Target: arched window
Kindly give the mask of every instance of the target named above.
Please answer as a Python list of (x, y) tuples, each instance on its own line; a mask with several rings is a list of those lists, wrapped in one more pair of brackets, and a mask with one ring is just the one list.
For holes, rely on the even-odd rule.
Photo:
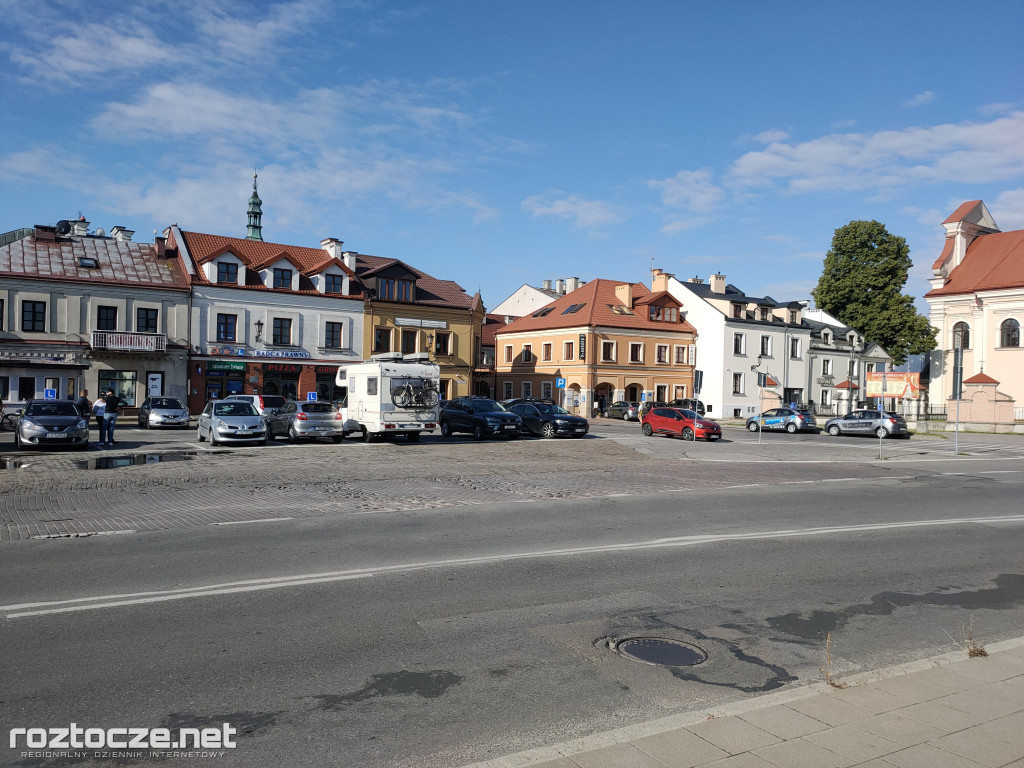
[(1020, 347), (1020, 325), (1018, 321), (1014, 319), (1007, 319), (1000, 325), (1000, 347)]
[(968, 323), (961, 321), (954, 324), (953, 329), (953, 348), (970, 349), (970, 332)]

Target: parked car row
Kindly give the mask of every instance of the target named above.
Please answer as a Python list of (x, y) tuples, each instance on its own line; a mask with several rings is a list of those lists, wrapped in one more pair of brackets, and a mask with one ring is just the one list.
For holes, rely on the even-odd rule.
[[(881, 410), (867, 409), (859, 409), (840, 417), (830, 418), (824, 423), (823, 430), (832, 436), (851, 434), (873, 435), (880, 438), (910, 436), (906, 419), (901, 415)], [(746, 419), (746, 428), (753, 432), (783, 430), (791, 434), (802, 431), (821, 432), (813, 415), (807, 411), (791, 408), (775, 408)]]

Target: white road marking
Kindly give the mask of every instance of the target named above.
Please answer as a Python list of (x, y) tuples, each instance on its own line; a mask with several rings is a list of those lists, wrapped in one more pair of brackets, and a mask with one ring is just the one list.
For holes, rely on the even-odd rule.
[(293, 517), (277, 517), (275, 518), (252, 519), (246, 520), (221, 522), (213, 523), (213, 525), (235, 525), (270, 522), (293, 520)]
[(570, 557), (617, 552), (675, 548), (732, 541), (750, 541), (859, 533), (900, 529), (1017, 523), (1024, 523), (1024, 514), (997, 516), (923, 520), (871, 524), (805, 528), (674, 537), (617, 544), (529, 551), (494, 555), (415, 562), (404, 564), (232, 582), (174, 590), (106, 595), (91, 597), (5, 605), (0, 607), (8, 619), (162, 602), (198, 597), (204, 597), (365, 578), (433, 569), (537, 559)]

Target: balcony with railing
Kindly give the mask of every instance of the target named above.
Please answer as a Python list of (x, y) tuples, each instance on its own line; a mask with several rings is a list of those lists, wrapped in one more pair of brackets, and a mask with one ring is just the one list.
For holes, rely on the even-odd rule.
[(138, 352), (165, 353), (167, 345), (167, 335), (159, 333), (124, 332), (93, 330), (91, 334), (91, 349), (121, 352)]
[(477, 368), (493, 368), (495, 364), (495, 352), (492, 350), (484, 350), (479, 353), (477, 357)]

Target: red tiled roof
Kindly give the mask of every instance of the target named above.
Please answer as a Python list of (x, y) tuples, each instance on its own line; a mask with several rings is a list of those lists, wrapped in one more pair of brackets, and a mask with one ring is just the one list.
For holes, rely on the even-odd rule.
[(834, 386), (835, 389), (852, 390), (859, 389), (859, 386), (849, 380), (844, 380), (844, 381)]
[(487, 314), (484, 319), (481, 330), (481, 346), (495, 346), (495, 334), (505, 327), (504, 316), (491, 314)]
[(982, 202), (980, 199), (963, 203), (942, 223), (945, 224), (958, 222), (963, 220), (976, 206)]
[(948, 281), (943, 287), (926, 292), (925, 297), (971, 293), (981, 291), (1024, 287), (1024, 229), (1007, 232), (980, 235), (971, 242), (963, 260), (951, 273)]
[[(651, 292), (641, 283), (627, 283), (596, 278), (575, 291), (560, 297), (546, 306), (552, 308), (551, 312), (541, 317), (535, 317), (536, 313), (515, 320), (499, 332), (506, 333), (584, 326), (603, 326), (619, 328), (687, 332), (695, 333), (693, 326), (687, 321), (674, 324), (650, 320), (647, 310), (635, 311), (633, 315), (615, 314), (610, 306), (622, 306), (622, 302), (616, 295), (616, 286), (631, 284), (634, 305)], [(562, 314), (564, 310), (576, 304), (584, 304), (582, 308), (571, 314)]]
[[(271, 263), (284, 252), (301, 273), (308, 275), (329, 267), (327, 253), (323, 248), (311, 248), (200, 233), (181, 231), (193, 259), (200, 265), (229, 250), (251, 269), (258, 269), (259, 265)], [(473, 299), (456, 282), (438, 279), (395, 259), (355, 254), (355, 273), (342, 266), (351, 277), (355, 277), (349, 298), (362, 295), (358, 278), (397, 263), (401, 263), (416, 275), (416, 301), (412, 304), (469, 309), (473, 307)], [(204, 275), (200, 274), (192, 280), (198, 283), (208, 283)], [(259, 290), (262, 286), (246, 286), (247, 288)], [(316, 291), (304, 290), (300, 293), (316, 293)]]
[(999, 381), (996, 380), (983, 372), (981, 372), (963, 381), (964, 384), (999, 384)]
[[(154, 245), (150, 243), (128, 241), (106, 237), (86, 236), (57, 237), (54, 241), (37, 239), (33, 234), (0, 247), (0, 274), (29, 279), (42, 279), (91, 283), (102, 283), (174, 290), (188, 290), (189, 282), (187, 274), (183, 274), (177, 258), (158, 258)], [(95, 270), (83, 267), (78, 260), (83, 257), (96, 259), (98, 266)]]
[(944, 243), (943, 249), (939, 256), (935, 261), (932, 266), (933, 271), (941, 268), (943, 264), (952, 252), (954, 244), (954, 237), (947, 237)]

